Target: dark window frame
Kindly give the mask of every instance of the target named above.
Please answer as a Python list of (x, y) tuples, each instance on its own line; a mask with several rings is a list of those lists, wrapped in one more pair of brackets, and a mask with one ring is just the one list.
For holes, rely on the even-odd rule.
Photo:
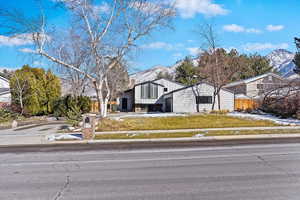
[(168, 92), (168, 88), (164, 88), (164, 92)]
[(212, 96), (196, 96), (196, 104), (212, 104)]
[(141, 99), (157, 99), (158, 97), (158, 85), (153, 83), (143, 83), (145, 84), (141, 84)]

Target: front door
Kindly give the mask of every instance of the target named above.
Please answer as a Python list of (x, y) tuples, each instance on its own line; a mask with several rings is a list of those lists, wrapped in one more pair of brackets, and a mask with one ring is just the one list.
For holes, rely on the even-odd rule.
[(123, 111), (127, 111), (127, 105), (128, 107), (127, 103), (128, 104), (127, 98), (122, 98), (122, 109)]
[(165, 111), (168, 112), (172, 112), (172, 98), (170, 97), (171, 98), (166, 98), (165, 101), (166, 108)]

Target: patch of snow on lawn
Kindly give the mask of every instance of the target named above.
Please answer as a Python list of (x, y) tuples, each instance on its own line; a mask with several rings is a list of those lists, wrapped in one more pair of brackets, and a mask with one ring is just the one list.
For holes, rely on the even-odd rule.
[(291, 118), (283, 119), (270, 114), (253, 114), (237, 112), (232, 112), (234, 113), (229, 113), (228, 116), (239, 117), (244, 118), (248, 118), (256, 120), (269, 120), (275, 122), (276, 124), (283, 125), (288, 125), (299, 126), (300, 124), (300, 120)]

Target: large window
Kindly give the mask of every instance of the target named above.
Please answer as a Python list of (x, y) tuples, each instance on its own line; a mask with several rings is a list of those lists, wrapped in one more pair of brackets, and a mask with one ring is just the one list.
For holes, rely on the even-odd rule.
[(196, 104), (212, 104), (212, 96), (197, 96), (196, 99)]
[(150, 83), (146, 83), (141, 85), (141, 98), (144, 99), (157, 99), (158, 97), (158, 85), (156, 84)]

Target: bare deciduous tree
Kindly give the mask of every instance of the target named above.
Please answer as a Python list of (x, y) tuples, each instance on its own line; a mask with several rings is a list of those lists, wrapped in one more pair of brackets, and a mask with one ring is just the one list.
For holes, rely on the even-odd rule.
[(212, 110), (215, 110), (216, 100), (218, 98), (218, 109), (220, 110), (221, 108), (220, 93), (223, 88), (226, 84), (230, 83), (235, 74), (242, 70), (242, 64), (240, 56), (236, 50), (231, 50), (228, 54), (224, 49), (220, 48), (217, 35), (214, 26), (211, 24), (203, 24), (197, 32), (202, 40), (203, 42), (202, 52), (199, 57), (199, 62), (198, 60), (199, 65), (197, 70), (200, 76), (213, 85), (214, 89), (212, 106)]
[(69, 30), (74, 30), (74, 34), (78, 37), (78, 41), (82, 41), (84, 49), (89, 54), (89, 65), (84, 68), (79, 67), (66, 56), (69, 47), (64, 41), (60, 41), (51, 36), (52, 31), (49, 29), (44, 12), (38, 18), (28, 18), (14, 10), (4, 10), (0, 11), (0, 17), (11, 22), (11, 23), (2, 24), (10, 34), (23, 33), (30, 34), (34, 42), (35, 49), (35, 53), (65, 68), (81, 74), (92, 82), (100, 105), (101, 116), (106, 118), (107, 112), (107, 104), (111, 96), (111, 89), (109, 86), (109, 75), (112, 69), (118, 67), (127, 57), (130, 52), (137, 48), (137, 42), (144, 37), (149, 35), (155, 30), (166, 27), (170, 27), (171, 20), (175, 14), (173, 8), (169, 5), (157, 0), (152, 1), (140, 0), (119, 0), (103, 1), (101, 6), (90, 0), (60, 0), (62, 7), (71, 15), (71, 24), (64, 29)]
[(198, 71), (201, 75), (206, 80), (214, 86), (213, 100), (212, 105), (212, 110), (215, 110), (216, 98), (218, 99), (218, 109), (220, 110), (221, 108), (220, 93), (224, 86), (231, 82), (234, 76), (238, 71), (242, 69), (242, 63), (239, 56), (238, 52), (234, 50), (228, 53), (223, 49), (217, 49), (213, 52), (206, 52), (202, 53), (199, 60), (199, 64)]

